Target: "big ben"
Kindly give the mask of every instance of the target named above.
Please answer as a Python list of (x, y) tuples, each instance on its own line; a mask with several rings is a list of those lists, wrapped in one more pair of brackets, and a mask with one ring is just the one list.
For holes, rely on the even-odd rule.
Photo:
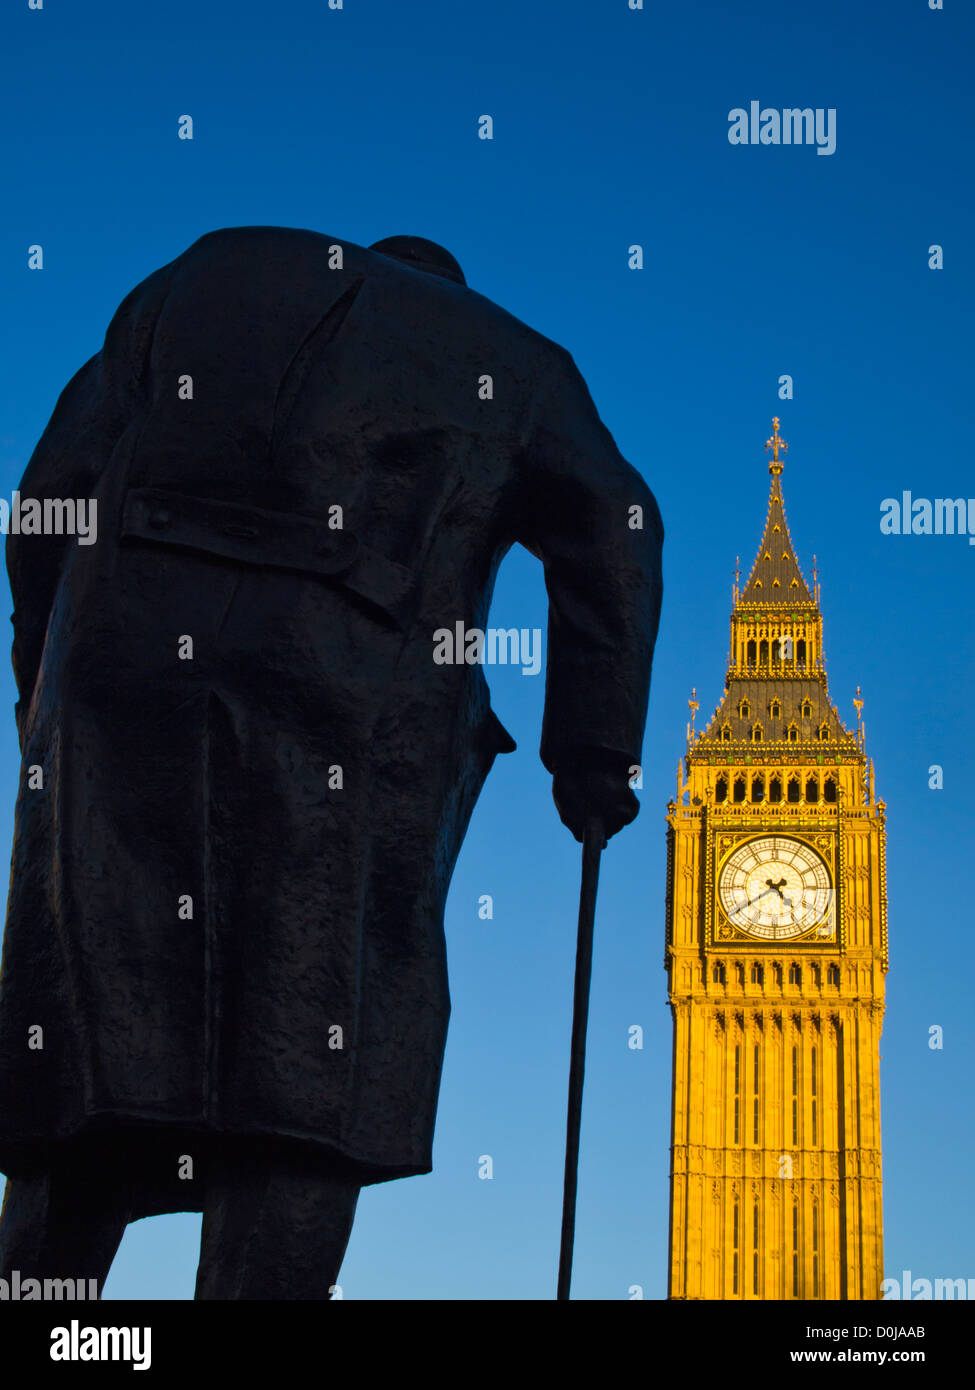
[(885, 804), (877, 800), (857, 689), (855, 730), (846, 726), (830, 698), (824, 659), (819, 585), (808, 586), (793, 549), (781, 491), (785, 446), (776, 418), (768, 444), (770, 488), (764, 533), (747, 583), (735, 582), (729, 659), (722, 700), (701, 730), (694, 728), (695, 698), (676, 799), (668, 805), (667, 934), (666, 965), (674, 1027), (668, 1297), (678, 1299), (879, 1300), (883, 1276), (879, 1047), (888, 961), (885, 873)]

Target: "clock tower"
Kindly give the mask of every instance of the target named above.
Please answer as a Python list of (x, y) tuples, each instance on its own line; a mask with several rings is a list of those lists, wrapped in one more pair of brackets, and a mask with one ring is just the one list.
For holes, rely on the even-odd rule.
[(694, 728), (698, 703), (692, 695), (686, 754), (679, 767), (677, 795), (667, 808), (666, 965), (674, 1027), (668, 1297), (684, 1299), (879, 1300), (883, 1278), (879, 1052), (887, 961), (884, 801), (876, 801), (872, 762), (868, 764), (858, 687), (855, 732), (845, 726), (829, 697), (818, 584), (806, 585), (787, 527), (781, 484), (785, 449), (775, 418), (769, 442), (771, 480), (765, 529), (750, 576), (734, 586), (730, 652), (723, 697), (703, 730)]

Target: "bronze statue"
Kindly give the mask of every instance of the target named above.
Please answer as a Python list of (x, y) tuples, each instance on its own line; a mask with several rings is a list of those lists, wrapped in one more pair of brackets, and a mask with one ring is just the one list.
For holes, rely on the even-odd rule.
[(0, 1274), (105, 1278), (127, 1221), (172, 1210), (204, 1212), (197, 1298), (326, 1299), (337, 1277), (361, 1185), (428, 1172), (449, 1008), (442, 915), (452, 871), (478, 794), (496, 756), (515, 746), (491, 709), (482, 664), (431, 659), (438, 628), (484, 628), (498, 564), (516, 541), (542, 560), (550, 602), (542, 756), (562, 819), (580, 839), (586, 814), (598, 814), (611, 835), (637, 814), (628, 778), (640, 755), (661, 594), (659, 513), (651, 491), (616, 449), (569, 354), (471, 289), (450, 253), (420, 237), (396, 237), (367, 248), (305, 230), (250, 226), (211, 232), (135, 288), (112, 318), (103, 347), (66, 386), (19, 486), (23, 498), (91, 498), (97, 505), (97, 544), (66, 534), (8, 536), (22, 766), (0, 984), (0, 1169), (9, 1176), (0, 1230)]

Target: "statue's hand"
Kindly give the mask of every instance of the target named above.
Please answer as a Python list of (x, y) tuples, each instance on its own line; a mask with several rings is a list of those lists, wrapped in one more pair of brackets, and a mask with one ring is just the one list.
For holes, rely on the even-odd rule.
[(639, 810), (639, 802), (628, 784), (633, 763), (629, 758), (601, 749), (580, 749), (566, 754), (556, 769), (553, 780), (553, 797), (561, 819), (577, 840), (582, 841), (586, 821), (591, 817), (600, 817), (607, 840), (635, 819)]

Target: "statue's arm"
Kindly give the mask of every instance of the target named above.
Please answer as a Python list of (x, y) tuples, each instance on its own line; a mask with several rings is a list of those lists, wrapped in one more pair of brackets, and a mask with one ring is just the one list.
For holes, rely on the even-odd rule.
[[(164, 297), (171, 265), (147, 278), (128, 295), (112, 319), (102, 348), (73, 376), (60, 395), (50, 419), (31, 456), (18, 488), (23, 498), (91, 499), (98, 479), (122, 433), (143, 408), (147, 393), (146, 373), (152, 330)], [(6, 561), (13, 602), (13, 667), (19, 698), (15, 713), (22, 746), (25, 720), (38, 674), (49, 619), (67, 547), (79, 543), (75, 535), (7, 535)]]
[(654, 494), (633, 467), (623, 458), (597, 412), (585, 383), (569, 354), (560, 349), (539, 389), (525, 460), (525, 500), (521, 542), (542, 560), (549, 600), (548, 649), (541, 759), (552, 773), (583, 754), (614, 771), (639, 760), (646, 717), (652, 661), (662, 597), (662, 523)]

